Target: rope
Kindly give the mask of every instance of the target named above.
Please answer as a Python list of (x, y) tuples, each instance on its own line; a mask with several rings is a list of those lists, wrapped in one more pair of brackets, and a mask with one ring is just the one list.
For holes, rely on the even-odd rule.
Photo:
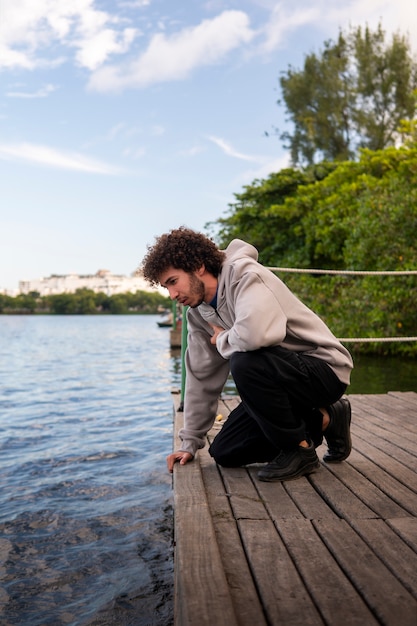
[(272, 271), (279, 271), (293, 273), (301, 273), (324, 274), (356, 275), (378, 275), (382, 276), (387, 275), (417, 275), (417, 270), (391, 271), (366, 271), (344, 270), (318, 269), (285, 268), (283, 267), (268, 267)]
[[(278, 272), (299, 273), (324, 274), (355, 275), (377, 275), (381, 276), (388, 275), (417, 275), (417, 270), (391, 271), (366, 271), (344, 270), (318, 269), (286, 268), (280, 267), (268, 267), (269, 270)], [(375, 337), (373, 338), (339, 338), (339, 341), (343, 343), (360, 343), (383, 342), (408, 342), (417, 341), (417, 337)]]
[(338, 338), (340, 342), (348, 342), (355, 343), (366, 342), (364, 343), (371, 342), (400, 342), (417, 341), (417, 337), (385, 337), (381, 338)]

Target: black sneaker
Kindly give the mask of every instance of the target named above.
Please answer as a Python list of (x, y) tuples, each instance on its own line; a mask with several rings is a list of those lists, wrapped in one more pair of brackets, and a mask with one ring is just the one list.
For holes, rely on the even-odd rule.
[(314, 444), (310, 443), (309, 447), (306, 448), (299, 446), (295, 449), (288, 451), (281, 451), (279, 455), (272, 461), (260, 469), (258, 473), (258, 478), (262, 481), (282, 481), (295, 479), (307, 474), (312, 473), (321, 466), (315, 450)]
[(328, 452), (323, 456), (323, 460), (327, 463), (340, 462), (346, 459), (350, 454), (352, 448), (350, 431), (351, 415), (351, 406), (348, 397), (344, 396), (339, 400), (327, 408), (330, 418), (329, 425), (323, 433), (328, 445)]

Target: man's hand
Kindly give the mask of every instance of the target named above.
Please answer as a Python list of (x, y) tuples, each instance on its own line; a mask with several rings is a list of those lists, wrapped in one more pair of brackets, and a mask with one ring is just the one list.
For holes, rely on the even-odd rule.
[(211, 344), (216, 345), (217, 336), (226, 329), (223, 328), (212, 324), (210, 324), (214, 332), (215, 333), (211, 336), (210, 341)]
[(182, 465), (184, 465), (190, 461), (194, 458), (190, 453), (182, 451), (177, 451), (167, 456), (167, 466), (170, 473), (174, 472), (173, 471), (174, 465), (177, 461)]

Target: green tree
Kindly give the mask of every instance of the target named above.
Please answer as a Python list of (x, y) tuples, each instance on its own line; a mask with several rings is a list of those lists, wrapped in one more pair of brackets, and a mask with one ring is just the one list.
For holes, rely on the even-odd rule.
[(97, 313), (96, 295), (94, 291), (86, 288), (81, 288), (76, 290), (74, 297), (75, 301), (75, 312), (78, 314), (92, 314)]
[(397, 32), (387, 44), (385, 33), (380, 24), (374, 33), (368, 28), (351, 28), (347, 34), (340, 32), (336, 43), (331, 40), (325, 42), (323, 51), (319, 54), (312, 53), (306, 56), (302, 71), (290, 67), (280, 78), (282, 96), (293, 130), (281, 132), (280, 136), (290, 149), (293, 165), (308, 164), (323, 160), (349, 160), (356, 156), (359, 148), (365, 147), (377, 150), (393, 145), (401, 136), (399, 129), (401, 120), (412, 120), (415, 112), (414, 91), (417, 85), (417, 64), (413, 59), (408, 39)]
[(249, 241), (262, 251), (262, 260), (266, 263), (275, 263), (277, 258), (287, 257), (290, 250), (298, 247), (297, 237), (295, 233), (300, 219), (300, 211), (299, 207), (288, 208), (287, 202), (290, 198), (298, 197), (301, 188), (324, 179), (336, 166), (330, 163), (323, 163), (319, 165), (309, 167), (304, 170), (289, 168), (270, 174), (266, 180), (257, 179), (250, 185), (246, 185), (243, 192), (234, 194), (236, 199), (234, 203), (229, 204), (229, 211), (227, 216), (205, 226), (212, 231), (220, 247), (224, 248), (235, 237)]
[(12, 297), (4, 294), (0, 294), (0, 313), (8, 312), (6, 311), (11, 308), (12, 308), (14, 300)]
[(134, 293), (129, 293), (129, 310), (144, 313), (154, 313), (158, 310), (158, 306), (170, 307), (170, 300), (168, 298), (157, 291), (152, 292), (146, 291), (137, 291)]
[[(293, 176), (288, 170), (272, 175), (265, 181), (256, 180), (239, 195), (229, 216), (218, 220), (219, 240), (223, 248), (232, 238), (240, 237), (257, 246), (261, 262), (269, 266), (328, 269), (400, 271), (417, 269), (417, 192), (415, 184), (417, 173), (417, 146), (411, 144), (398, 148), (390, 147), (380, 151), (362, 150), (358, 161), (346, 161), (307, 169), (304, 179), (296, 169)], [(308, 305), (320, 314), (339, 337), (378, 337), (417, 336), (417, 297), (416, 276), (371, 276), (357, 277), (283, 273), (279, 275)], [(412, 343), (371, 343), (354, 346), (354, 351), (417, 355), (417, 345)], [(294, 187), (279, 185), (284, 180), (299, 181)], [(271, 195), (271, 184), (275, 190)]]
[(76, 300), (73, 294), (65, 293), (48, 296), (48, 300), (51, 313), (56, 314), (64, 315), (71, 314), (75, 314), (77, 311), (77, 305)]
[(34, 313), (37, 305), (37, 298), (30, 294), (20, 294), (14, 298), (14, 307), (16, 312), (23, 313)]
[(117, 314), (138, 313), (156, 314), (161, 305), (166, 308), (170, 307), (170, 299), (158, 292), (138, 291), (134, 293), (126, 292), (108, 297), (104, 292), (96, 293), (90, 289), (79, 289), (74, 293), (64, 293), (40, 297), (36, 291), (29, 294), (21, 294), (15, 297), (0, 294), (0, 314), (25, 313), (47, 313), (63, 315), (75, 315), (105, 313)]
[(115, 294), (109, 298), (109, 311), (113, 314), (123, 314), (127, 313), (129, 308), (128, 303), (128, 294)]

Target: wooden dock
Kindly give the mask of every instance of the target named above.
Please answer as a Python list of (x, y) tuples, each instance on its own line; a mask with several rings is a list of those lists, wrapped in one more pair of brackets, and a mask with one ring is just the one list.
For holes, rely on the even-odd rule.
[[(195, 461), (174, 470), (175, 540), (175, 626), (306, 626), (315, 625), (338, 626), (417, 626), (417, 392), (396, 392), (383, 395), (351, 395), (353, 451), (348, 460), (340, 464), (322, 465), (318, 472), (298, 480), (281, 483), (267, 483), (257, 480), (257, 467), (225, 469), (216, 465), (206, 449), (199, 451)], [(226, 418), (239, 399), (226, 395), (219, 403), (219, 413)], [(182, 412), (175, 412), (175, 436), (182, 422)], [(217, 421), (207, 438), (212, 439), (222, 424)], [(318, 449), (320, 458), (326, 449), (324, 445)], [(179, 396), (174, 394), (175, 407), (179, 406)]]

